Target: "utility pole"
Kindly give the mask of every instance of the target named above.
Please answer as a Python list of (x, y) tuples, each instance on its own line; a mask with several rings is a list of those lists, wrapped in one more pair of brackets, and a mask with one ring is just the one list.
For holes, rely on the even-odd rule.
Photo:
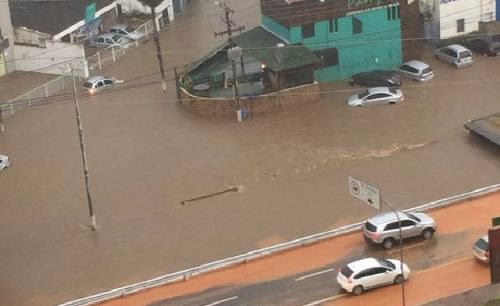
[(5, 130), (3, 119), (3, 110), (1, 106), (0, 107), (0, 131), (2, 132), (6, 131)]
[(221, 18), (222, 22), (226, 24), (227, 29), (224, 31), (214, 33), (214, 37), (228, 35), (228, 42), (229, 46), (228, 53), (228, 57), (230, 58), (232, 65), (232, 69), (234, 88), (234, 94), (237, 106), (237, 113), (238, 121), (241, 121), (240, 96), (239, 96), (237, 75), (236, 68), (236, 61), (237, 57), (242, 58), (242, 52), (241, 48), (236, 47), (232, 36), (235, 31), (241, 32), (246, 28), (243, 26), (237, 26), (235, 22), (230, 19), (230, 14), (234, 14), (234, 10), (230, 7), (224, 2), (219, 3), (219, 7), (224, 10), (224, 18)]
[(152, 4), (150, 5), (151, 9), (151, 15), (154, 27), (154, 30), (153, 39), (155, 43), (157, 51), (157, 57), (161, 76), (162, 82), (161, 82), (163, 91), (164, 90), (166, 90), (166, 84), (164, 68), (162, 55), (158, 29), (156, 25), (156, 19), (155, 6), (156, 5)]
[(71, 70), (73, 83), (73, 95), (75, 104), (77, 127), (78, 125), (79, 138), (80, 146), (82, 157), (84, 172), (87, 199), (90, 218), (91, 218), (91, 228), (93, 232), (97, 230), (96, 218), (93, 210), (92, 201), (89, 184), (89, 173), (87, 165), (87, 161), (84, 140), (84, 136), (82, 124), (80, 116), (79, 105), (77, 93), (76, 81), (75, 80), (74, 69), (72, 66)]

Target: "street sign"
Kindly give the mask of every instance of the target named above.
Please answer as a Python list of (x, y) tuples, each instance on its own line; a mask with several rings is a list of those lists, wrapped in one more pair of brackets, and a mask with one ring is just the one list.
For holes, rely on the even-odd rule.
[(378, 189), (372, 186), (350, 176), (348, 178), (349, 190), (350, 194), (355, 197), (363, 201), (375, 209), (380, 210), (380, 193)]

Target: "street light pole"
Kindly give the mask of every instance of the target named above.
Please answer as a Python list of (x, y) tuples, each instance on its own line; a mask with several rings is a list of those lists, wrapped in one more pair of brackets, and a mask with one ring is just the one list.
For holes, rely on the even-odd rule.
[(402, 224), (399, 215), (392, 205), (387, 201), (381, 197), (381, 201), (387, 205), (397, 217), (399, 229), (399, 238), (400, 258), (400, 268), (403, 278), (402, 283), (401, 281), (402, 299), (402, 305), (405, 306), (405, 289), (404, 282), (403, 259), (403, 245), (402, 228), (401, 230)]
[(93, 232), (97, 230), (96, 218), (93, 210), (92, 201), (89, 184), (89, 170), (88, 172), (86, 153), (84, 141), (84, 135), (83, 128), (80, 116), (78, 96), (77, 95), (77, 90), (75, 77), (74, 73), (74, 69), (75, 68), (71, 67), (72, 78), (73, 84), (73, 95), (75, 104), (77, 127), (78, 125), (78, 130), (80, 146), (82, 157), (84, 172), (85, 183), (87, 199), (89, 213), (91, 220), (91, 228)]

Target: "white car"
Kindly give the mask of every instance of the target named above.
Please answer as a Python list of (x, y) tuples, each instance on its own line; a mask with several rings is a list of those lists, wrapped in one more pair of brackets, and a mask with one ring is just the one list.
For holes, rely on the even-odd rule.
[(364, 258), (350, 263), (339, 271), (337, 277), (338, 284), (345, 290), (356, 295), (362, 294), (365, 290), (391, 284), (400, 284), (409, 278), (410, 270), (407, 265), (403, 263), (403, 272), (401, 272), (401, 264), (400, 260), (390, 259)]
[(91, 94), (95, 94), (96, 92), (104, 90), (114, 85), (114, 84), (123, 83), (123, 80), (119, 80), (114, 78), (102, 76), (93, 76), (86, 80), (83, 85), (84, 89), (85, 89)]
[(112, 26), (111, 26), (109, 31), (110, 33), (122, 35), (128, 37), (129, 39), (136, 40), (140, 38), (141, 36), (134, 28), (126, 24), (116, 24)]
[(484, 235), (476, 241), (472, 248), (473, 252), (473, 254), (478, 260), (483, 262), (485, 263), (489, 263), (489, 239), (488, 235)]
[(434, 76), (433, 71), (429, 65), (423, 62), (416, 60), (411, 60), (405, 63), (404, 63), (398, 67), (398, 73), (402, 75), (406, 76), (414, 80), (421, 81), (426, 81), (431, 80)]
[(126, 47), (130, 40), (129, 38), (123, 35), (112, 33), (105, 33), (99, 35), (93, 39), (91, 40), (90, 45), (92, 47), (102, 48), (115, 47)]
[(372, 87), (358, 94), (352, 96), (348, 98), (348, 105), (351, 106), (379, 105), (384, 104), (395, 104), (399, 102), (404, 101), (404, 97), (401, 89), (392, 88), (386, 87)]
[(10, 161), (9, 157), (4, 155), (0, 155), (0, 171), (4, 170), (4, 169), (9, 167), (10, 163)]

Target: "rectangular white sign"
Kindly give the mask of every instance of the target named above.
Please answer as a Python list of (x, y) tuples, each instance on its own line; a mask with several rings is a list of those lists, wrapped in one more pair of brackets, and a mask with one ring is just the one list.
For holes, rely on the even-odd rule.
[(350, 194), (355, 197), (363, 201), (375, 209), (380, 210), (380, 193), (378, 189), (372, 186), (350, 176), (348, 178), (349, 190)]

